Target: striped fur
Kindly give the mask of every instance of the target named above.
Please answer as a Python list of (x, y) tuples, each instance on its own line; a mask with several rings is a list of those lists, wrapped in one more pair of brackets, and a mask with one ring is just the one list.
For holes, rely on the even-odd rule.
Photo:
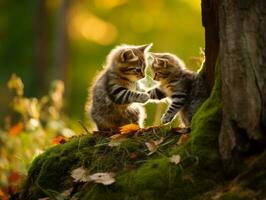
[(100, 74), (91, 88), (87, 109), (91, 118), (95, 123), (98, 130), (114, 130), (126, 124), (135, 123), (142, 126), (145, 115), (143, 108), (140, 104), (132, 104), (135, 103), (144, 103), (149, 100), (149, 95), (143, 92), (137, 91), (137, 81), (145, 76), (144, 74), (146, 63), (145, 54), (149, 47), (148, 45), (142, 46), (130, 46), (124, 45), (113, 49), (108, 56), (107, 63), (104, 69)]
[(195, 113), (190, 108), (191, 98), (192, 100), (191, 93), (194, 81), (196, 80), (197, 74), (193, 72), (186, 69), (184, 63), (178, 58), (175, 55), (167, 53), (152, 53), (153, 59), (152, 67), (154, 74), (154, 80), (159, 81), (159, 86), (149, 91), (148, 92), (152, 99), (158, 99), (158, 100), (168, 97), (171, 101), (171, 102), (167, 110), (162, 117), (161, 122), (164, 124), (171, 122), (174, 119), (178, 112), (180, 112), (181, 119), (186, 126), (189, 126), (192, 117), (192, 113)]

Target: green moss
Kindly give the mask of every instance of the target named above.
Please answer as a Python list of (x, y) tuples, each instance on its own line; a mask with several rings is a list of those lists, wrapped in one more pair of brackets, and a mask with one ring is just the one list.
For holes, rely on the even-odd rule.
[(248, 194), (242, 193), (228, 193), (224, 195), (220, 198), (218, 199), (223, 200), (254, 200), (255, 198)]
[[(192, 121), (192, 130), (189, 141), (185, 145), (179, 146), (176, 144), (180, 136), (172, 133), (166, 129), (162, 129), (141, 134), (137, 136), (127, 138), (121, 141), (120, 145), (112, 147), (108, 146), (110, 139), (98, 136), (84, 136), (73, 139), (65, 144), (59, 145), (50, 149), (34, 160), (20, 198), (30, 200), (48, 196), (53, 197), (64, 190), (74, 186), (76, 191), (74, 195), (79, 199), (109, 199), (140, 199), (144, 200), (157, 199), (178, 199), (183, 200), (190, 199), (216, 186), (218, 181), (222, 180), (220, 173), (217, 173), (217, 169), (220, 169), (220, 161), (218, 151), (218, 135), (220, 128), (221, 115), (220, 90), (220, 76), (218, 73), (214, 88), (211, 95), (201, 107), (195, 115)], [(92, 172), (104, 172), (111, 171), (116, 172), (116, 183), (110, 186), (105, 186), (97, 184), (83, 184), (76, 186), (70, 176), (70, 172), (74, 169), (83, 165)], [(150, 155), (145, 143), (152, 139), (156, 140), (162, 137), (166, 138), (154, 154)], [(168, 158), (174, 154), (179, 154), (182, 160), (179, 165), (171, 164)], [(132, 158), (133, 153), (136, 158)]]
[[(214, 171), (220, 168), (220, 161), (218, 149), (218, 134), (220, 130), (221, 122), (221, 112), (222, 108), (221, 101), (221, 86), (220, 73), (217, 73), (217, 78), (212, 92), (210, 97), (206, 100), (196, 113), (192, 120), (192, 128), (190, 144), (192, 150), (192, 154), (199, 157), (202, 162), (200, 162), (201, 166), (207, 170), (211, 170)], [(219, 69), (217, 66), (217, 72)]]
[(69, 171), (75, 166), (80, 165), (80, 163), (83, 159), (82, 158), (83, 155), (78, 150), (92, 144), (93, 140), (91, 136), (85, 136), (87, 137), (77, 138), (63, 145), (59, 145), (50, 149), (43, 154), (37, 157), (34, 161), (29, 171), (29, 177), (26, 182), (24, 188), (22, 192), (22, 199), (37, 199), (44, 196), (51, 196), (51, 192), (48, 191), (61, 191), (69, 186), (72, 182), (69, 176)]

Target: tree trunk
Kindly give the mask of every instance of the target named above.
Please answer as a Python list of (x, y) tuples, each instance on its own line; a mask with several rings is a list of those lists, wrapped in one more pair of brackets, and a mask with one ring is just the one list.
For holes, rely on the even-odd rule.
[(266, 120), (266, 28), (266, 1), (262, 0), (238, 0), (234, 1), (228, 0), (220, 0), (219, 11), (220, 58), (221, 60), (222, 84), (223, 117), (221, 131), (219, 139), (220, 151), (223, 160), (231, 164), (244, 156), (259, 152), (265, 148)]
[(202, 23), (205, 29), (205, 76), (209, 91), (211, 91), (212, 88), (214, 84), (215, 74), (215, 68), (219, 51), (219, 32), (218, 27), (219, 29), (218, 20), (218, 0), (202, 0), (201, 4), (202, 12)]
[(35, 78), (36, 82), (36, 86), (39, 86), (38, 87), (37, 91), (40, 96), (40, 91), (44, 91), (47, 81), (47, 75), (48, 57), (47, 59), (48, 53), (48, 49), (47, 44), (48, 40), (47, 35), (47, 10), (45, 5), (46, 1), (44, 0), (38, 0), (37, 3), (37, 11), (36, 16), (37, 14), (36, 23), (36, 72), (36, 76)]
[(55, 59), (54, 63), (56, 71), (55, 72), (55, 77), (60, 79), (64, 81), (66, 81), (67, 76), (68, 56), (68, 52), (69, 42), (67, 26), (68, 18), (68, 13), (70, 5), (70, 0), (63, 0), (59, 8), (58, 13), (55, 36)]

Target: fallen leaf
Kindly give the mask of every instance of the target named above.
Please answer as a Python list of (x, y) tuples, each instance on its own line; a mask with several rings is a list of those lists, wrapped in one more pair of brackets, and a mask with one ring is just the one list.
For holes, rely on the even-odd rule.
[(56, 136), (56, 137), (52, 139), (52, 144), (61, 144), (66, 143), (68, 139), (66, 137), (62, 136)]
[(111, 147), (118, 146), (120, 145), (123, 138), (125, 138), (125, 135), (117, 134), (113, 135), (109, 138), (111, 139), (108, 145), (109, 146)]
[(120, 134), (125, 135), (132, 134), (136, 132), (140, 129), (139, 125), (135, 124), (128, 124), (126, 125), (125, 125), (119, 128), (120, 132)]
[(91, 181), (90, 174), (89, 176), (89, 172), (88, 170), (83, 168), (84, 167), (80, 167), (75, 169), (71, 172), (71, 177), (74, 178), (74, 182), (87, 182)]
[(90, 179), (94, 181), (96, 183), (100, 183), (104, 185), (109, 185), (114, 183), (115, 181), (116, 180), (112, 177), (114, 177), (114, 173), (97, 173), (90, 175)]
[(180, 155), (176, 154), (178, 155), (174, 155), (169, 158), (169, 162), (173, 163), (177, 165), (180, 163), (181, 159)]
[(150, 155), (154, 153), (157, 149), (157, 146), (153, 143), (155, 142), (150, 141), (152, 142), (146, 142), (145, 144), (150, 152), (149, 153), (148, 155)]
[(158, 140), (153, 140), (154, 144), (157, 146), (163, 142), (164, 140), (164, 138), (162, 137)]
[(145, 142), (145, 144), (149, 150), (151, 152), (149, 153), (147, 154), (150, 155), (154, 153), (157, 149), (157, 146), (162, 143), (164, 139), (162, 138), (158, 139), (160, 140), (150, 140), (149, 142)]
[(71, 172), (71, 177), (74, 178), (74, 182), (89, 182), (94, 181), (92, 182), (99, 183), (105, 185), (109, 185), (115, 182), (115, 179), (113, 178), (115, 175), (115, 174), (111, 172), (109, 173), (103, 173), (105, 172), (99, 173), (95, 173), (90, 175), (88, 170), (83, 168), (84, 167), (80, 167), (75, 169)]
[(130, 159), (133, 160), (134, 160), (138, 157), (136, 153), (131, 153), (130, 155)]
[(150, 141), (145, 143), (145, 144), (150, 152), (148, 155), (150, 155), (154, 153), (157, 149), (157, 146), (163, 142), (164, 138), (162, 137), (158, 140), (150, 140)]
[(189, 135), (187, 134), (182, 134), (179, 138), (179, 139), (177, 143), (178, 145), (185, 144), (183, 143), (187, 142), (188, 138), (189, 140)]
[(18, 122), (18, 123), (12, 126), (9, 130), (9, 134), (12, 136), (16, 136), (23, 131), (24, 127), (23, 123), (22, 122)]

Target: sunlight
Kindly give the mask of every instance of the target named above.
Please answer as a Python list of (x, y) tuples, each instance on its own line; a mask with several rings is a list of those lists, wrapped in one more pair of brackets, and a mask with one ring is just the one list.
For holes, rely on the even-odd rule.
[(117, 30), (115, 26), (110, 23), (104, 21), (96, 16), (92, 14), (87, 12), (80, 11), (78, 12), (73, 12), (70, 24), (70, 35), (74, 37), (80, 38), (81, 37), (94, 42), (101, 45), (108, 45), (114, 42), (117, 37)]
[(142, 33), (150, 31), (154, 26), (154, 20), (150, 13), (144, 12), (136, 12), (138, 13), (134, 13), (134, 14), (131, 18), (131, 26), (135, 33), (136, 32)]
[(111, 9), (115, 7), (119, 6), (126, 3), (129, 0), (94, 0), (95, 6), (100, 9)]
[(180, 0), (187, 4), (191, 6), (191, 8), (192, 8), (196, 11), (200, 12), (201, 8), (201, 4), (199, 0)]

